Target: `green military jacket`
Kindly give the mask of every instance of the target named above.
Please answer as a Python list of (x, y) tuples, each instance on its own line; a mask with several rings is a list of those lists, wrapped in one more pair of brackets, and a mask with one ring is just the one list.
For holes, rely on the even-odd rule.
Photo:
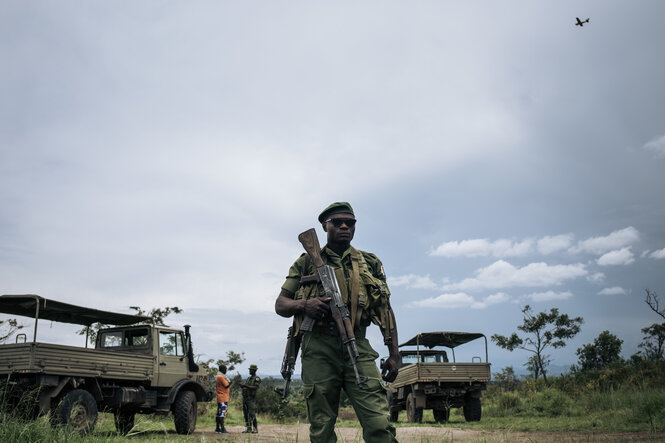
[[(367, 327), (372, 321), (381, 328), (386, 344), (390, 338), (390, 332), (395, 326), (389, 311), (390, 307), (390, 293), (386, 282), (386, 278), (381, 261), (372, 253), (356, 250), (352, 247), (348, 248), (341, 256), (325, 246), (321, 252), (322, 259), (335, 270), (341, 294), (351, 313), (354, 327)], [(323, 290), (319, 282), (312, 278), (317, 272), (308, 254), (302, 254), (291, 267), (282, 288), (294, 294), (296, 300), (318, 297), (323, 294)], [(296, 330), (298, 330), (303, 316), (296, 316)]]
[[(256, 386), (258, 387), (260, 385), (261, 381), (260, 377), (257, 375), (253, 375), (255, 376), (250, 375), (243, 384), (250, 386)], [(243, 388), (242, 391), (243, 397), (254, 398), (256, 395), (257, 391), (258, 390), (252, 389)]]

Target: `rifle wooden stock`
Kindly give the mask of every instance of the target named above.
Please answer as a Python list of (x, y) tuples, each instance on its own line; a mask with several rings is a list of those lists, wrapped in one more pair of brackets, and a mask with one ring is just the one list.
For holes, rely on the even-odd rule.
[(318, 268), (324, 265), (321, 255), (321, 249), (315, 229), (312, 228), (299, 234), (298, 238), (305, 250), (310, 256), (316, 268)]

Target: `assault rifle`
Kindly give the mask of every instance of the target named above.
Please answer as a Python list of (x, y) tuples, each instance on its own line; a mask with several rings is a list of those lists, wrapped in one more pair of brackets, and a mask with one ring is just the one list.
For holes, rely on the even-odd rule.
[(280, 395), (283, 400), (287, 398), (292, 375), (294, 373), (296, 361), (300, 346), (301, 336), (299, 335), (295, 337), (293, 335), (294, 331), (294, 327), (290, 326), (288, 332), (286, 346), (280, 372), (285, 382), (284, 388), (279, 388), (275, 387), (274, 391)]
[[(313, 228), (299, 234), (298, 238), (304, 248), (311, 258), (313, 263), (316, 267), (319, 278), (324, 290), (324, 295), (331, 298), (329, 305), (333, 319), (339, 331), (340, 337), (348, 352), (350, 360), (354, 370), (357, 385), (362, 386), (369, 378), (359, 376), (356, 360), (359, 355), (357, 348), (349, 311), (342, 299), (337, 279), (334, 271), (332, 267), (324, 263), (320, 254), (321, 250), (316, 232)], [(299, 330), (304, 331), (311, 331), (316, 321), (306, 315)]]

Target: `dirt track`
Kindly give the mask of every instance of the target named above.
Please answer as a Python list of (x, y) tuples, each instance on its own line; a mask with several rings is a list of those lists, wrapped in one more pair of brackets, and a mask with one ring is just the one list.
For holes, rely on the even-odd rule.
[[(448, 427), (420, 426), (416, 427), (397, 427), (397, 437), (400, 442), (462, 442), (469, 441), (502, 442), (626, 442), (665, 441), (665, 433), (650, 434), (645, 432), (635, 433), (612, 433), (600, 434), (565, 432), (511, 432), (470, 430)], [(214, 433), (214, 428), (197, 429), (194, 435), (198, 437), (204, 437), (206, 441), (216, 439), (228, 441), (259, 442), (309, 442), (308, 425), (259, 425), (259, 434), (243, 434), (244, 427), (240, 426), (227, 427), (231, 434), (224, 435)], [(361, 428), (337, 428), (338, 442), (362, 442)]]

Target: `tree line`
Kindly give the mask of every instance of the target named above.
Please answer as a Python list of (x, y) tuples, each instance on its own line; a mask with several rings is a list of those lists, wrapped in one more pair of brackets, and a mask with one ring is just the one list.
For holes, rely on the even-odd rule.
[[(543, 378), (547, 383), (547, 368), (551, 362), (546, 350), (566, 347), (566, 342), (578, 334), (584, 321), (582, 317), (573, 317), (559, 312), (558, 308), (553, 308), (548, 312), (533, 313), (531, 306), (527, 305), (522, 309), (523, 323), (517, 326), (518, 331), (508, 336), (497, 334), (491, 335), (491, 340), (499, 347), (512, 351), (519, 349), (528, 351), (530, 355), (525, 365), (534, 379)], [(579, 361), (570, 369), (574, 371), (601, 370), (614, 363), (622, 362), (621, 351), (623, 341), (606, 329), (592, 343), (584, 345), (575, 351)], [(664, 360), (665, 342), (665, 322), (653, 324), (641, 329), (643, 336), (637, 352), (630, 357), (629, 361), (635, 363), (643, 360), (660, 361)], [(653, 291), (646, 289), (645, 302), (652, 311), (665, 321), (665, 307), (661, 307), (660, 297)]]

